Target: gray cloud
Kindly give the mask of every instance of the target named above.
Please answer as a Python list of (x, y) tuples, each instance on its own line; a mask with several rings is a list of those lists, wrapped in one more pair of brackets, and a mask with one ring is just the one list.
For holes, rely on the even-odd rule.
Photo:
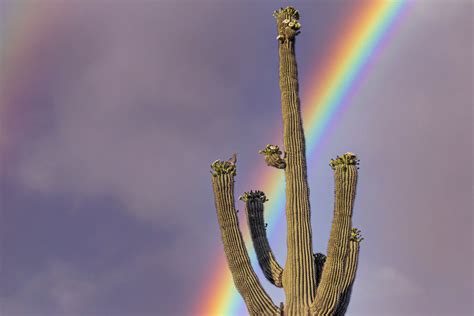
[(97, 294), (97, 285), (92, 278), (87, 278), (78, 271), (61, 262), (50, 262), (43, 270), (27, 280), (23, 280), (22, 288), (18, 289), (15, 295), (2, 297), (2, 312), (6, 315), (37, 315), (39, 311), (52, 315), (80, 315), (93, 296)]
[[(98, 37), (95, 41), (108, 41), (103, 46), (97, 45), (92, 52), (81, 43), (74, 43), (72, 49), (79, 49), (96, 57), (78, 65), (74, 76), (66, 80), (53, 82), (56, 91), (51, 99), (52, 105), (48, 119), (53, 128), (34, 142), (18, 168), (20, 178), (25, 185), (44, 193), (77, 192), (87, 195), (113, 195), (127, 205), (127, 209), (144, 218), (164, 216), (171, 206), (182, 198), (184, 193), (193, 189), (185, 179), (192, 175), (200, 157), (211, 148), (209, 142), (197, 142), (195, 137), (200, 135), (204, 138), (217, 139), (212, 134), (231, 125), (232, 115), (226, 115), (227, 109), (220, 104), (219, 100), (231, 100), (230, 104), (239, 101), (237, 88), (226, 83), (205, 54), (212, 52), (197, 50), (192, 59), (189, 53), (197, 48), (210, 21), (199, 19), (199, 14), (191, 15), (190, 25), (195, 26), (181, 31), (188, 32), (185, 40), (173, 39), (178, 31), (169, 25), (175, 25), (171, 13), (156, 20), (156, 13), (150, 14), (139, 7), (127, 5), (121, 10), (103, 11), (99, 8), (76, 18), (80, 24), (83, 18), (88, 21), (88, 25), (103, 24), (105, 30), (98, 30), (89, 26), (82, 30), (84, 38)], [(172, 9), (181, 15), (190, 12), (179, 7)], [(139, 15), (133, 19), (124, 19), (131, 14)], [(145, 23), (150, 23), (151, 28), (143, 28)]]
[(365, 266), (360, 268), (357, 274), (357, 281), (354, 285), (351, 298), (351, 305), (348, 311), (351, 315), (360, 315), (367, 314), (366, 304), (372, 304), (370, 315), (427, 315), (431, 312), (414, 312), (414, 308), (416, 308), (416, 304), (424, 294), (423, 288), (417, 284), (408, 276), (391, 266)]

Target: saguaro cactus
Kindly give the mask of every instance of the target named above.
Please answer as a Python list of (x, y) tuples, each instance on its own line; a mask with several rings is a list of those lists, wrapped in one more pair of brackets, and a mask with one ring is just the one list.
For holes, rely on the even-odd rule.
[(268, 145), (260, 152), (269, 166), (284, 170), (286, 182), (287, 256), (284, 268), (277, 262), (268, 242), (264, 221), (264, 204), (267, 199), (262, 191), (251, 191), (245, 193), (239, 198), (244, 201), (253, 244), (256, 252), (259, 264), (268, 280), (277, 287), (283, 287), (286, 299), (278, 308), (263, 288), (251, 265), (240, 230), (234, 199), (234, 178), (236, 174), (236, 155), (227, 161), (217, 160), (211, 164), (215, 204), (227, 261), (232, 274), (235, 286), (244, 299), (250, 315), (344, 315), (348, 305), (356, 272), (361, 238), (359, 229), (352, 228), (351, 219), (356, 190), (358, 163), (356, 156), (349, 152), (330, 161), (330, 165), (334, 172), (335, 191), (334, 215), (326, 256), (320, 253), (313, 254), (309, 196), (305, 150), (305, 143), (298, 92), (297, 67), (295, 56), (295, 37), (300, 33), (299, 13), (292, 6), (273, 12), (277, 22), (280, 74), (281, 105), (283, 117), (284, 155), (277, 145)]

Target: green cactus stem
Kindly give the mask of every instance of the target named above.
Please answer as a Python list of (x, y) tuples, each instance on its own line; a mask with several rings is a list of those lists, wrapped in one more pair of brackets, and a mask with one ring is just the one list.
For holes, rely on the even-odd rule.
[(247, 217), (253, 243), (259, 264), (266, 278), (273, 284), (278, 287), (282, 288), (282, 278), (283, 270), (277, 261), (271, 249), (267, 238), (266, 229), (266, 225), (264, 221), (264, 202), (268, 201), (264, 193), (260, 191), (249, 191), (251, 192), (246, 192), (238, 198), (245, 202)]

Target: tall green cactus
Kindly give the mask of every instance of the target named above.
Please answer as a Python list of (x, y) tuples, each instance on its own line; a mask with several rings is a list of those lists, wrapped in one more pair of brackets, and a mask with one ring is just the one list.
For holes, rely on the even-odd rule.
[(237, 213), (234, 203), (234, 178), (236, 174), (236, 155), (226, 161), (217, 160), (212, 165), (212, 180), (216, 209), (226, 256), (236, 288), (242, 296), (251, 315), (344, 315), (347, 309), (356, 273), (361, 238), (359, 229), (352, 228), (351, 219), (356, 190), (358, 163), (356, 156), (349, 152), (330, 161), (330, 165), (334, 172), (335, 190), (334, 217), (326, 256), (320, 253), (313, 254), (309, 196), (305, 150), (305, 141), (302, 123), (298, 91), (297, 68), (295, 56), (295, 37), (300, 33), (299, 12), (290, 6), (273, 12), (277, 22), (280, 69), (280, 83), (284, 141), (285, 150), (284, 155), (277, 145), (268, 145), (260, 152), (269, 166), (284, 170), (286, 182), (287, 256), (284, 268), (279, 265), (269, 245), (264, 222), (264, 202), (268, 200), (262, 191), (252, 191), (244, 193), (240, 198), (246, 204), (246, 213), (257, 258), (266, 278), (273, 284), (284, 289), (286, 301), (277, 307), (263, 288), (251, 265), (239, 227)]

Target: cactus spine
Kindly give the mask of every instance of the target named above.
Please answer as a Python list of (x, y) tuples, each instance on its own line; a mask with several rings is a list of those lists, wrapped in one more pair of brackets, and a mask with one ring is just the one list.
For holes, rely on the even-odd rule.
[(269, 166), (284, 170), (286, 182), (287, 256), (284, 269), (278, 264), (268, 242), (264, 220), (264, 202), (268, 200), (262, 191), (251, 191), (245, 193), (239, 198), (245, 202), (246, 213), (257, 258), (266, 278), (273, 284), (284, 289), (286, 301), (277, 308), (261, 285), (251, 265), (238, 224), (237, 212), (234, 205), (234, 178), (236, 174), (236, 155), (226, 161), (217, 160), (212, 165), (212, 180), (216, 209), (226, 256), (236, 288), (242, 296), (251, 315), (344, 315), (347, 309), (356, 273), (359, 251), (360, 231), (352, 226), (352, 213), (356, 190), (358, 163), (356, 156), (349, 152), (330, 161), (330, 165), (334, 172), (335, 188), (334, 216), (327, 251), (327, 257), (322, 253), (313, 254), (309, 196), (305, 150), (305, 141), (301, 116), (295, 53), (295, 37), (300, 33), (299, 12), (290, 6), (273, 12), (277, 22), (281, 102), (283, 121), (283, 140), (285, 148), (284, 156), (277, 145), (268, 145), (260, 152)]

